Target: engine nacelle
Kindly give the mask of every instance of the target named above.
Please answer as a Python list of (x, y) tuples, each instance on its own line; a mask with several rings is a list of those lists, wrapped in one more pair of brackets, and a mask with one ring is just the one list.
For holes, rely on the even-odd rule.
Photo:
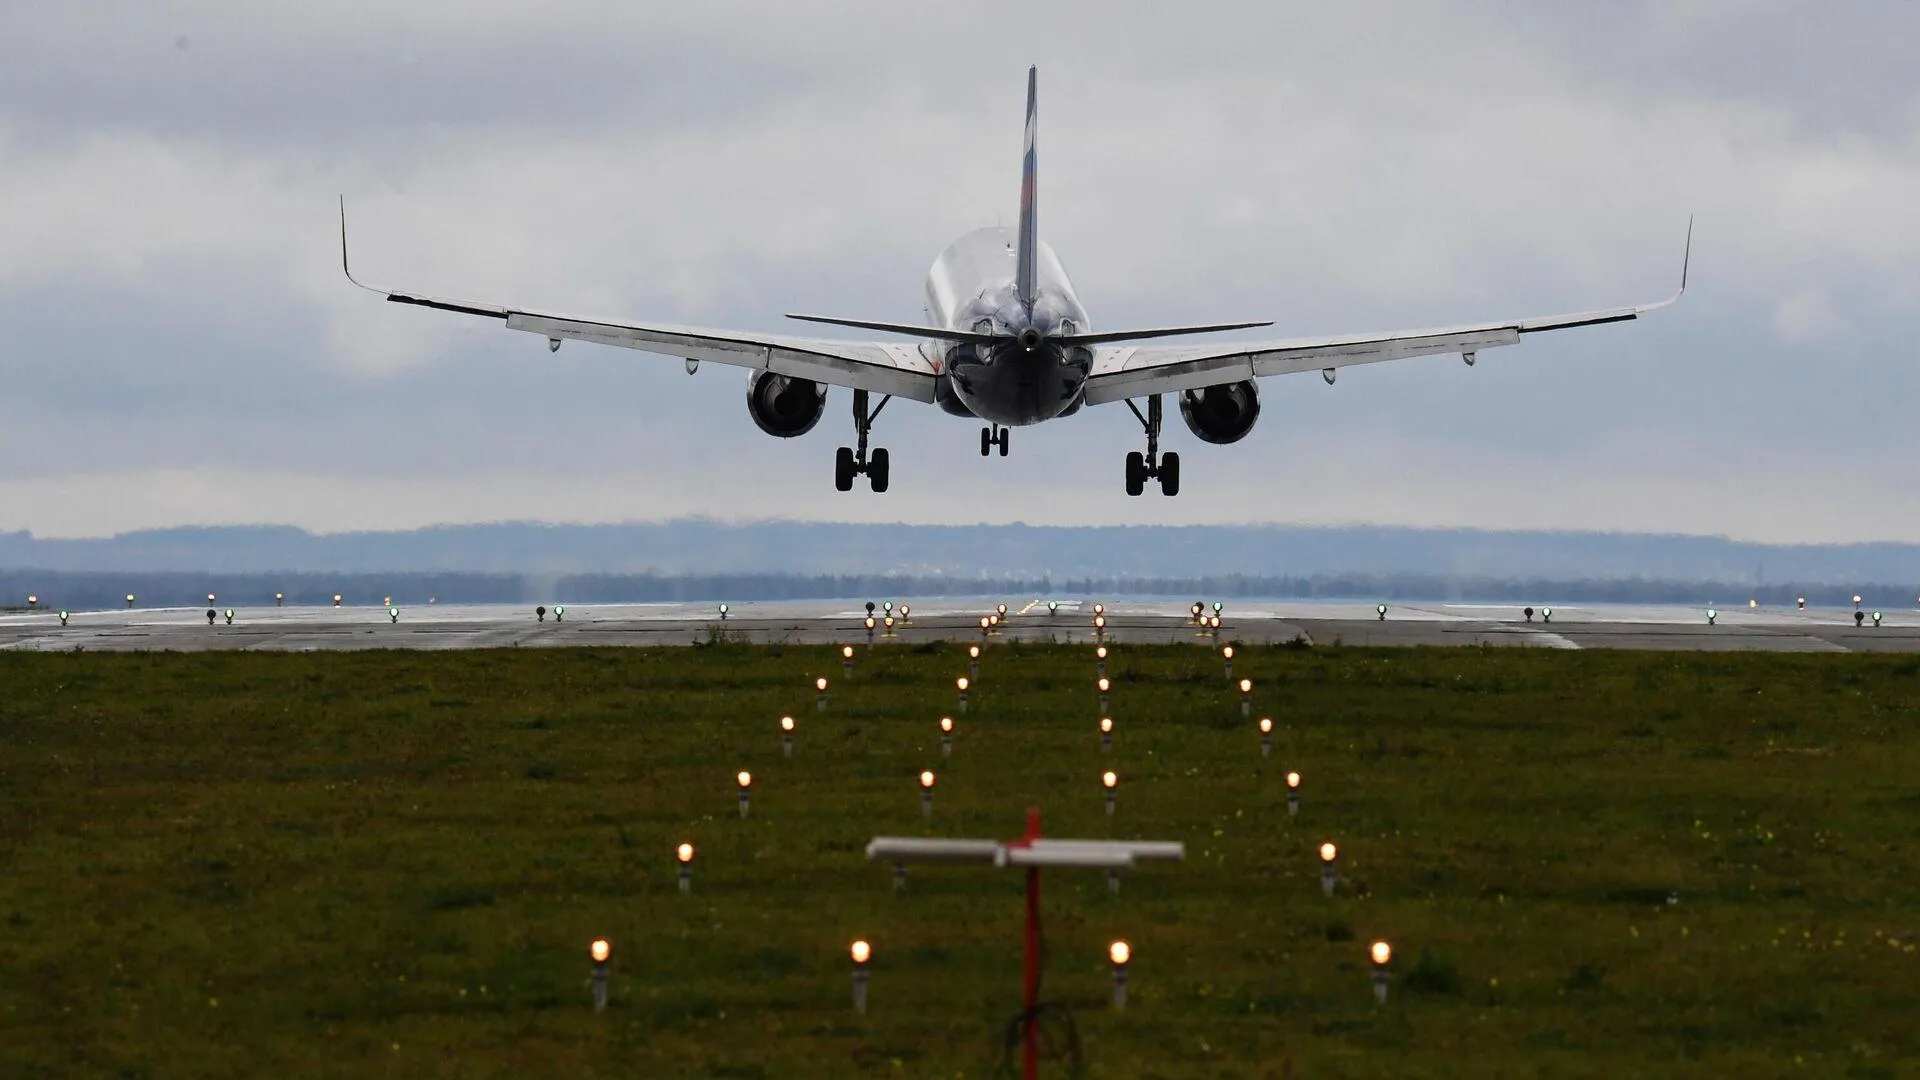
[(764, 433), (781, 438), (791, 438), (804, 435), (816, 425), (824, 412), (826, 389), (824, 384), (767, 371), (759, 371), (750, 378), (747, 394), (748, 409), (753, 420)]
[(1181, 392), (1179, 403), (1181, 414), (1190, 431), (1201, 440), (1214, 444), (1230, 444), (1244, 438), (1253, 428), (1260, 411), (1257, 386), (1253, 380)]

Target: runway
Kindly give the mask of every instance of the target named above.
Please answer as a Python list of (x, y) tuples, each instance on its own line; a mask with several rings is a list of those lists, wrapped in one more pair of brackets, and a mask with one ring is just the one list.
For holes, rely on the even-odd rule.
[[(0, 616), (0, 649), (114, 651), (445, 649), (506, 647), (689, 646), (715, 640), (794, 644), (865, 643), (864, 606), (846, 601), (732, 603), (725, 618), (709, 604), (570, 604), (537, 617), (533, 605), (409, 605), (391, 613), (386, 607), (237, 607), (229, 624), (222, 606), (210, 626), (204, 608), (73, 612), (63, 625), (58, 611), (11, 612)], [(1710, 625), (1704, 608), (1627, 605), (1561, 605), (1528, 621), (1520, 606), (1434, 602), (1389, 604), (1384, 618), (1369, 602), (1247, 601), (1225, 603), (1217, 641), (1274, 644), (1297, 641), (1314, 646), (1489, 646), (1805, 652), (1920, 652), (1920, 611), (1908, 608), (1856, 625), (1851, 609), (1720, 609)], [(876, 645), (983, 640), (978, 619), (995, 612), (996, 601), (968, 598), (907, 601), (911, 612), (889, 632), (878, 625), (870, 637)], [(1185, 643), (1212, 646), (1216, 638), (1197, 632), (1179, 599), (1105, 601), (1106, 640), (1116, 643)], [(1093, 643), (1093, 600), (1061, 600), (1051, 614), (1045, 600), (1007, 599), (1008, 616), (989, 640)]]

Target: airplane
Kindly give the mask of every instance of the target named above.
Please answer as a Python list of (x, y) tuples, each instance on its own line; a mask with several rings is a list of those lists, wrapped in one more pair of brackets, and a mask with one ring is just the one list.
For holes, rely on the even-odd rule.
[(1151, 479), (1167, 497), (1180, 489), (1180, 455), (1159, 450), (1165, 394), (1177, 394), (1181, 417), (1197, 439), (1216, 446), (1237, 442), (1250, 432), (1260, 412), (1257, 378), (1318, 370), (1330, 385), (1341, 367), (1434, 354), (1458, 354), (1471, 367), (1482, 350), (1515, 344), (1529, 334), (1626, 321), (1676, 302), (1685, 292), (1693, 225), (1689, 220), (1679, 291), (1657, 303), (1563, 315), (1402, 332), (1215, 344), (1136, 344), (1143, 341), (1269, 326), (1269, 321), (1096, 332), (1056, 253), (1037, 233), (1037, 68), (1029, 68), (1018, 225), (977, 229), (959, 238), (936, 257), (925, 283), (926, 326), (792, 313), (790, 319), (910, 338), (913, 342), (817, 339), (568, 316), (375, 288), (356, 280), (348, 263), (344, 195), (340, 205), (342, 269), (349, 281), (392, 302), (502, 320), (507, 328), (545, 336), (552, 351), (571, 339), (684, 358), (689, 375), (705, 360), (749, 369), (747, 408), (756, 425), (771, 437), (794, 438), (811, 431), (824, 413), (828, 386), (851, 389), (856, 446), (837, 448), (835, 486), (844, 493), (863, 474), (876, 494), (889, 488), (890, 457), (886, 448), (868, 448), (872, 424), (893, 397), (936, 405), (949, 414), (982, 420), (980, 454), (1008, 454), (1011, 428), (1068, 416), (1085, 407), (1124, 401), (1144, 429), (1146, 446), (1125, 459), (1125, 490), (1138, 497)]

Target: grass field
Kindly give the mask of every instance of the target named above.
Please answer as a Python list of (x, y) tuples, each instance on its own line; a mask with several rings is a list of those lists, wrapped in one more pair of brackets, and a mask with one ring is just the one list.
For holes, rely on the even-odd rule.
[[(1481, 650), (1245, 649), (1235, 663), (1278, 728), (1268, 760), (1212, 654), (1200, 648), (1116, 649), (1113, 754), (1100, 753), (1090, 648), (990, 647), (951, 761), (940, 758), (935, 720), (952, 710), (962, 646), (863, 649), (850, 682), (827, 648), (310, 654), (0, 655), (0, 1076), (544, 1075), (668, 1077), (993, 1077), (1019, 997), (1021, 900), (1015, 875), (982, 867), (916, 868), (905, 893), (861, 853), (874, 834), (1013, 837), (1038, 805), (1050, 835), (1184, 840), (1188, 861), (1142, 868), (1113, 896), (1099, 872), (1048, 873), (1046, 998), (1072, 1008), (1090, 1077), (1912, 1075), (1920, 1049), (1920, 662), (1910, 658)], [(590, 1011), (586, 946), (598, 934), (615, 943), (612, 1007)], [(846, 947), (858, 935), (874, 942), (871, 1012), (853, 1013)], [(1116, 936), (1135, 945), (1127, 1010), (1110, 1011), (1105, 945)], [(1376, 935), (1397, 946), (1393, 997), (1374, 1005), (1364, 947)], [(1342, 847), (1342, 889), (1323, 898), (1313, 849), (1324, 839)], [(672, 846), (697, 844), (693, 894), (678, 892)], [(1305, 774), (1303, 811), (1290, 820), (1279, 778), (1289, 766)], [(914, 775), (939, 770), (934, 818), (922, 818)], [(1117, 815), (1104, 814), (1097, 777), (1108, 766), (1121, 775)], [(755, 773), (752, 817), (737, 818), (733, 774)], [(780, 756), (776, 718), (798, 718), (795, 756)], [(829, 711), (815, 712), (810, 677), (834, 680)]]

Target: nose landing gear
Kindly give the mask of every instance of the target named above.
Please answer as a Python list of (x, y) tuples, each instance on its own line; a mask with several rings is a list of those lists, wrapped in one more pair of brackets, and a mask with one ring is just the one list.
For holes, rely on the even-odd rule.
[(888, 489), (890, 460), (888, 451), (884, 448), (875, 448), (869, 453), (868, 443), (871, 424), (890, 400), (890, 396), (883, 397), (878, 406), (868, 410), (869, 394), (867, 390), (854, 390), (853, 411), (857, 437), (857, 448), (839, 447), (836, 457), (835, 480), (836, 489), (843, 492), (851, 490), (854, 478), (859, 475), (867, 475), (872, 492), (883, 493)]
[(1147, 448), (1144, 454), (1138, 451), (1127, 454), (1125, 469), (1126, 492), (1130, 497), (1142, 495), (1147, 479), (1157, 479), (1163, 495), (1168, 497), (1178, 495), (1180, 484), (1180, 462), (1178, 453), (1172, 451), (1162, 455), (1158, 452), (1158, 442), (1163, 416), (1162, 396), (1157, 394), (1149, 396), (1147, 413), (1143, 415), (1131, 399), (1126, 400), (1128, 407), (1142, 424), (1147, 436)]
[(992, 447), (998, 446), (1000, 456), (1007, 456), (1009, 451), (1010, 429), (994, 423), (990, 428), (983, 428), (981, 434), (981, 456), (989, 456)]

